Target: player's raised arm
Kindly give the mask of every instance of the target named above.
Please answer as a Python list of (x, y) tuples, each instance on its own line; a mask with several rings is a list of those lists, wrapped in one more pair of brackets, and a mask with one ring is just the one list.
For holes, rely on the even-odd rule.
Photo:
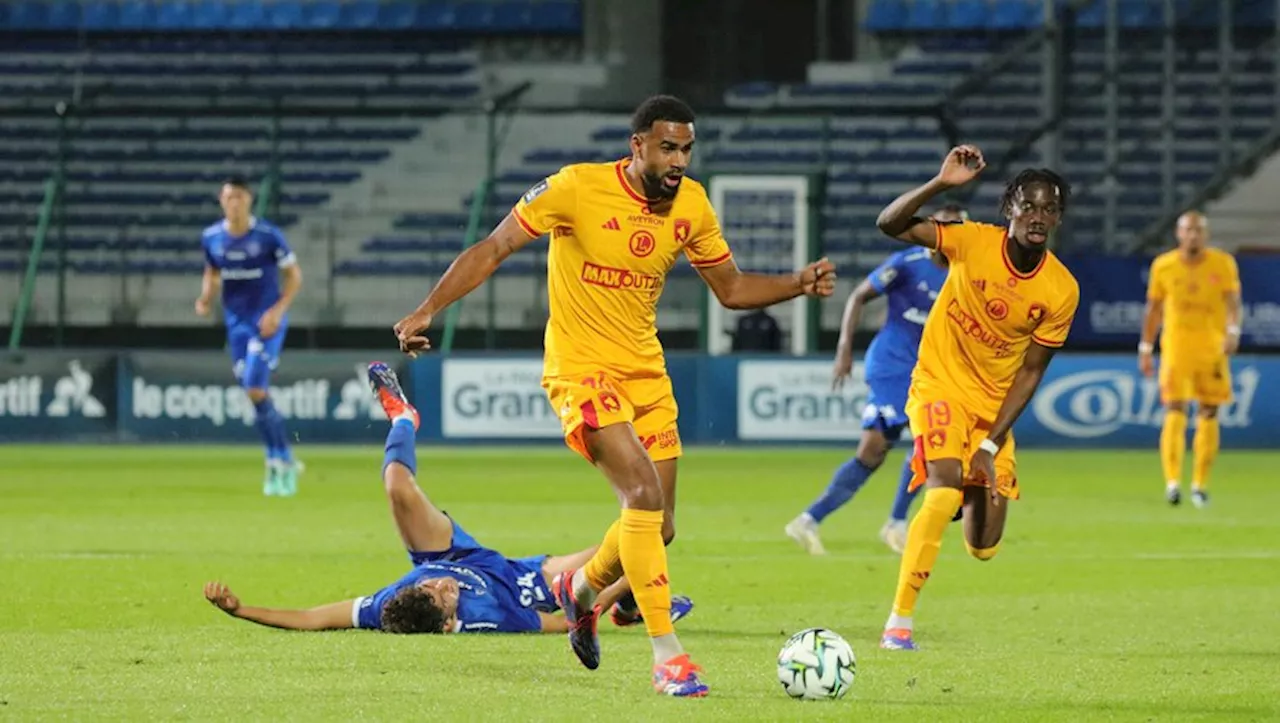
[(860, 320), (863, 308), (867, 302), (881, 295), (869, 278), (864, 280), (850, 293), (843, 313), (833, 372), (832, 386), (833, 390), (839, 390), (851, 375), (853, 362), (853, 338)]
[(351, 613), (355, 600), (348, 600), (327, 604), (304, 610), (264, 608), (242, 605), (238, 597), (224, 584), (216, 581), (207, 583), (204, 589), (205, 597), (209, 602), (229, 615), (265, 626), (291, 630), (317, 631), (321, 630), (348, 629), (354, 627)]
[(877, 219), (877, 227), (884, 233), (899, 240), (932, 249), (938, 247), (936, 224), (931, 220), (917, 215), (920, 209), (929, 201), (939, 194), (973, 180), (987, 165), (978, 147), (964, 144), (951, 150), (946, 157), (937, 175), (928, 182), (899, 196), (881, 211)]

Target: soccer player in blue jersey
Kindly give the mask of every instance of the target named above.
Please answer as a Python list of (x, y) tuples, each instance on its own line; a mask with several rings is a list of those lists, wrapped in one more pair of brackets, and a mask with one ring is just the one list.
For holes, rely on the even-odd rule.
[[(261, 608), (244, 605), (224, 583), (210, 582), (205, 587), (205, 598), (228, 614), (266, 626), (296, 630), (373, 629), (394, 633), (567, 632), (568, 628), (549, 586), (556, 575), (579, 567), (595, 553), (594, 547), (566, 556), (542, 555), (511, 559), (479, 543), (466, 530), (431, 503), (416, 482), (415, 433), (420, 420), (417, 411), (409, 403), (392, 369), (377, 361), (369, 366), (370, 383), (392, 424), (385, 445), (383, 480), (395, 522), (414, 567), (398, 580), (372, 594), (303, 610)], [(628, 590), (624, 578), (600, 593), (596, 603), (605, 610)], [(688, 615), (694, 605), (687, 597), (675, 596), (672, 603), (672, 621)]]
[(225, 220), (204, 229), (202, 240), (205, 265), (200, 294), (194, 305), (197, 315), (207, 316), (220, 286), (229, 349), (232, 357), (234, 374), (255, 407), (256, 425), (266, 449), (266, 473), (263, 490), (266, 495), (290, 496), (296, 493), (301, 464), (293, 458), (283, 418), (273, 405), (268, 390), (269, 376), (276, 367), (288, 327), (288, 310), (301, 287), (302, 276), (294, 255), (279, 228), (250, 215), (253, 196), (245, 180), (233, 176), (222, 185), (219, 198)]
[[(946, 277), (945, 258), (927, 249), (912, 249), (894, 253), (855, 288), (848, 300), (843, 317), (833, 376), (833, 388), (838, 390), (851, 375), (853, 363), (853, 338), (865, 303), (882, 295), (888, 299), (887, 319), (864, 355), (864, 375), (870, 391), (862, 419), (863, 431), (856, 456), (837, 469), (826, 490), (806, 510), (786, 525), (785, 533), (811, 554), (820, 555), (826, 553), (817, 530), (824, 519), (849, 501), (883, 463), (890, 447), (899, 439), (908, 422), (904, 409), (925, 321)], [(880, 539), (899, 555), (905, 545), (908, 509), (916, 493), (908, 490), (912, 474), (909, 454), (903, 465), (897, 493), (888, 520), (880, 530)], [(932, 218), (943, 223), (960, 223), (968, 216), (958, 205), (948, 205), (936, 211)]]

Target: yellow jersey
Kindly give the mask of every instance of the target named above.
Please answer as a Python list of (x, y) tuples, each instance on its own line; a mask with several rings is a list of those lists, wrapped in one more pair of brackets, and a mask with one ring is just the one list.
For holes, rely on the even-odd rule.
[(1236, 260), (1228, 253), (1217, 248), (1205, 248), (1203, 258), (1194, 263), (1187, 263), (1176, 249), (1160, 255), (1151, 263), (1147, 299), (1162, 305), (1163, 317), (1160, 339), (1162, 354), (1180, 359), (1197, 359), (1212, 358), (1222, 354), (1225, 342), (1229, 296), (1241, 292)]
[(544, 376), (556, 377), (604, 371), (621, 380), (665, 375), (665, 362), (656, 327), (656, 308), (667, 276), (682, 253), (699, 269), (728, 262), (732, 256), (703, 185), (685, 177), (674, 200), (653, 206), (630, 186), (624, 174), (629, 158), (613, 163), (571, 165), (533, 186), (519, 201), (511, 213), (531, 237), (550, 233), (547, 274), (550, 311), (544, 337)]
[(965, 403), (978, 418), (992, 423), (1032, 341), (1047, 347), (1061, 347), (1065, 342), (1079, 302), (1079, 288), (1076, 279), (1053, 253), (1047, 249), (1038, 266), (1028, 273), (1018, 272), (1009, 259), (1006, 246), (1006, 228), (973, 222), (937, 225), (938, 250), (951, 261), (947, 278), (925, 324), (916, 367), (912, 379), (911, 395), (926, 403), (951, 398)]

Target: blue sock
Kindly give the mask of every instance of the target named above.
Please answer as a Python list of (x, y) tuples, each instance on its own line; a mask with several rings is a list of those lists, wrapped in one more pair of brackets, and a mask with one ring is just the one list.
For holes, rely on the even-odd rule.
[(255, 426), (261, 436), (266, 452), (267, 460), (274, 460), (279, 458), (278, 442), (276, 426), (273, 417), (278, 417), (278, 413), (269, 396), (260, 401), (253, 402), (255, 410)]
[(914, 491), (907, 491), (913, 474), (911, 467), (911, 458), (910, 453), (903, 465), (901, 476), (891, 512), (891, 519), (897, 521), (906, 521), (909, 508), (916, 495), (923, 489), (923, 485)]
[(293, 457), (284, 418), (273, 406), (271, 413), (271, 423), (273, 434), (275, 440), (276, 454), (277, 458), (286, 463), (293, 463)]
[(842, 465), (835, 473), (828, 487), (822, 495), (812, 503), (807, 512), (816, 522), (820, 522), (826, 517), (851, 499), (874, 471), (863, 464), (855, 457)]
[(416, 474), (415, 430), (411, 419), (398, 419), (393, 424), (386, 438), (384, 462), (382, 469), (393, 463), (399, 463), (408, 469), (411, 474)]

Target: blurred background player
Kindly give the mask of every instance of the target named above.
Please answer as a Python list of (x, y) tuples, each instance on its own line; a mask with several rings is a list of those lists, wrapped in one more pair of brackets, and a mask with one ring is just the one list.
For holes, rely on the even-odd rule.
[(567, 445), (600, 470), (616, 492), (623, 511), (590, 561), (562, 575), (553, 590), (569, 621), (570, 646), (586, 668), (597, 669), (600, 658), (595, 602), (598, 594), (625, 574), (651, 640), (654, 658), (652, 684), (659, 693), (680, 697), (702, 697), (709, 691), (671, 626), (671, 600), (665, 546), (674, 536), (676, 462), (682, 452), (677, 422), (677, 408), (656, 328), (656, 306), (666, 279), (680, 255), (686, 256), (723, 306), (734, 309), (755, 309), (804, 295), (829, 296), (834, 289), (835, 271), (826, 258), (786, 275), (749, 274), (738, 270), (703, 185), (684, 178), (695, 144), (694, 113), (688, 105), (672, 96), (653, 96), (638, 106), (631, 119), (630, 156), (615, 162), (569, 165), (529, 189), (489, 237), (459, 255), (417, 310), (394, 325), (402, 350), (413, 355), (430, 346), (423, 333), (436, 315), (487, 280), (506, 257), (550, 232), (548, 271), (549, 318), (546, 326), (543, 388), (560, 418)]
[(1161, 360), (1158, 380), (1165, 412), (1160, 443), (1167, 501), (1174, 506), (1181, 502), (1180, 484), (1186, 441), (1188, 402), (1195, 400), (1198, 411), (1193, 446), (1192, 501), (1197, 508), (1208, 504), (1206, 488), (1210, 471), (1219, 449), (1219, 408), (1233, 399), (1229, 357), (1238, 350), (1241, 331), (1241, 289), (1237, 265), (1230, 253), (1207, 246), (1209, 239), (1208, 221), (1200, 212), (1190, 211), (1179, 217), (1176, 229), (1178, 248), (1161, 254), (1151, 263), (1145, 316), (1139, 348), (1139, 367), (1146, 377), (1154, 373), (1154, 338), (1160, 329)]
[(1055, 350), (1064, 344), (1079, 302), (1079, 284), (1047, 246), (1062, 219), (1071, 190), (1057, 174), (1046, 169), (1026, 169), (1008, 183), (1000, 206), (1008, 227), (969, 223), (946, 225), (914, 215), (933, 196), (971, 181), (986, 166), (981, 152), (971, 145), (952, 149), (935, 179), (898, 197), (881, 212), (876, 224), (887, 235), (941, 252), (949, 262), (948, 276), (936, 303), (940, 310), (926, 321), (906, 409), (915, 440), (912, 486), (927, 485), (924, 502), (909, 527), (892, 610), (880, 644), (884, 649), (915, 650), (912, 617), (915, 603), (937, 560), (944, 531), (963, 505), (966, 546), (971, 556), (988, 561), (999, 551), (1009, 500), (1018, 498), (1012, 427), (1038, 388)]
[[(833, 372), (833, 389), (839, 390), (853, 372), (853, 339), (866, 303), (882, 295), (887, 297), (888, 308), (885, 323), (869, 345), (864, 358), (864, 374), (869, 394), (862, 421), (862, 433), (856, 456), (837, 469), (826, 490), (802, 513), (786, 525), (784, 532), (812, 555), (826, 553), (817, 530), (824, 519), (851, 500), (871, 475), (883, 464), (888, 451), (896, 442), (908, 423), (905, 410), (908, 391), (924, 324), (946, 277), (945, 259), (929, 248), (895, 252), (855, 288), (846, 301)], [(905, 544), (907, 511), (918, 490), (910, 490), (911, 453), (905, 460), (890, 515), (880, 531), (880, 539), (898, 554)], [(930, 217), (941, 224), (960, 223), (969, 218), (961, 206), (949, 203)]]
[[(275, 609), (244, 605), (226, 584), (215, 581), (205, 584), (205, 599), (232, 616), (267, 626), (294, 630), (371, 629), (403, 634), (432, 633), (477, 633), (566, 632), (567, 625), (548, 587), (556, 574), (578, 566), (591, 557), (595, 548), (564, 556), (539, 555), (525, 558), (508, 558), (482, 545), (447, 515), (433, 505), (416, 482), (415, 433), (420, 420), (417, 410), (409, 403), (395, 374), (387, 365), (377, 361), (368, 367), (370, 385), (392, 424), (386, 442), (382, 476), (395, 523), (414, 567), (408, 574), (371, 595), (303, 609)], [(677, 620), (688, 614), (694, 605), (687, 597), (673, 597), (672, 619)], [(625, 591), (625, 585), (615, 585), (600, 596), (607, 602)]]
[(194, 305), (197, 315), (208, 316), (219, 286), (233, 371), (255, 408), (255, 425), (266, 449), (266, 472), (262, 488), (265, 495), (290, 496), (296, 494), (301, 464), (293, 457), (284, 420), (273, 404), (268, 391), (270, 376), (278, 362), (288, 327), (288, 310), (302, 286), (302, 274), (281, 230), (250, 214), (254, 196), (244, 178), (231, 177), (221, 186), (219, 198), (225, 219), (204, 230), (202, 238), (205, 265), (200, 294)]

